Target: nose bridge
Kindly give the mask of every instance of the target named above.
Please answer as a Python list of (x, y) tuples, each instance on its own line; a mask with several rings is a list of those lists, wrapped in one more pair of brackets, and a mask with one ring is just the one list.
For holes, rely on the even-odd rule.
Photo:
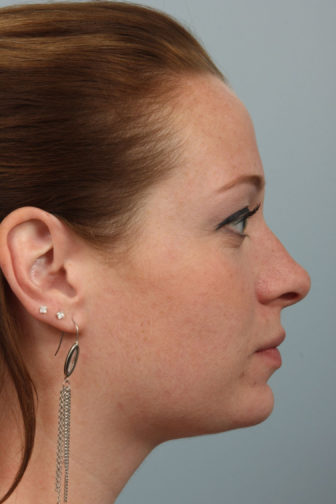
[(304, 298), (310, 290), (310, 279), (309, 275), (305, 269), (295, 261), (276, 235), (267, 227), (267, 237), (264, 241), (262, 264), (261, 263), (260, 273), (257, 285), (257, 291), (260, 301), (264, 302), (270, 302), (278, 299), (284, 306), (296, 303)]

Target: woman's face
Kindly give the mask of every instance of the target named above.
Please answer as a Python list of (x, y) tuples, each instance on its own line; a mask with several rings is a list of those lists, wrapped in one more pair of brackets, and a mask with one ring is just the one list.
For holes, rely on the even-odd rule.
[[(308, 293), (310, 282), (307, 272), (294, 261), (266, 224), (263, 215), (264, 175), (251, 120), (244, 106), (226, 86), (216, 78), (204, 77), (186, 82), (178, 122), (184, 141), (184, 161), (169, 179), (154, 187), (141, 212), (142, 232), (135, 247), (117, 267), (105, 271), (97, 281), (97, 293), (92, 318), (103, 312), (103, 320), (99, 326), (105, 337), (102, 342), (106, 363), (101, 363), (101, 350), (97, 357), (103, 378), (111, 384), (114, 399), (130, 421), (161, 441), (172, 438), (214, 432), (255, 424), (265, 419), (273, 409), (273, 394), (267, 382), (281, 363), (269, 352), (257, 352), (266, 346), (276, 346), (285, 338), (279, 315), (282, 309), (300, 300)], [(247, 209), (254, 210), (260, 204), (259, 210), (246, 221)]]

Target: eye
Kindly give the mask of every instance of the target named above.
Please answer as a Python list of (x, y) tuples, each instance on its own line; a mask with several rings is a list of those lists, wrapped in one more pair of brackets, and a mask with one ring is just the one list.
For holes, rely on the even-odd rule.
[(217, 230), (225, 226), (232, 228), (234, 233), (241, 236), (245, 236), (244, 232), (246, 228), (248, 219), (258, 211), (260, 207), (260, 202), (252, 211), (248, 207), (244, 207), (244, 208), (236, 212), (227, 218), (219, 224), (216, 228)]
[(229, 224), (229, 227), (234, 229), (238, 234), (243, 234), (246, 228), (247, 224), (248, 217), (245, 216), (239, 221)]

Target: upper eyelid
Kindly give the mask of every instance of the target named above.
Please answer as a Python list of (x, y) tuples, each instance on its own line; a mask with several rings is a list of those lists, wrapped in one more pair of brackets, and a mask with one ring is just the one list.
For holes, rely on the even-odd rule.
[(232, 223), (238, 223), (245, 219), (243, 218), (246, 217), (250, 217), (256, 213), (259, 209), (261, 205), (261, 203), (259, 203), (255, 208), (251, 210), (247, 207), (245, 207), (232, 214), (219, 224), (216, 228), (216, 230), (217, 230), (226, 225)]

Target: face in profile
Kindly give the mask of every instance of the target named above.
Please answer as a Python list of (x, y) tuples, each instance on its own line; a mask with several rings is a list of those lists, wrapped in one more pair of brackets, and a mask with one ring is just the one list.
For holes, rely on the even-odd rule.
[[(255, 424), (267, 418), (273, 407), (273, 395), (267, 380), (282, 365), (276, 350), (260, 351), (280, 345), (285, 336), (280, 317), (282, 309), (301, 300), (308, 293), (310, 282), (307, 272), (294, 261), (266, 224), (263, 213), (264, 192), (264, 174), (256, 143), (252, 122), (245, 108), (232, 91), (215, 77), (191, 78), (185, 82), (176, 117), (176, 127), (183, 142), (183, 161), (171, 175), (153, 188), (140, 212), (141, 232), (132, 251), (115, 267), (97, 273), (97, 290), (91, 318), (104, 311), (104, 320), (97, 329), (101, 331), (106, 359), (101, 365), (97, 382), (109, 383), (112, 391), (110, 396), (127, 415), (128, 423), (144, 430), (145, 434), (161, 441), (171, 438), (222, 431)], [(119, 363), (117, 369), (111, 365), (114, 360)]]

